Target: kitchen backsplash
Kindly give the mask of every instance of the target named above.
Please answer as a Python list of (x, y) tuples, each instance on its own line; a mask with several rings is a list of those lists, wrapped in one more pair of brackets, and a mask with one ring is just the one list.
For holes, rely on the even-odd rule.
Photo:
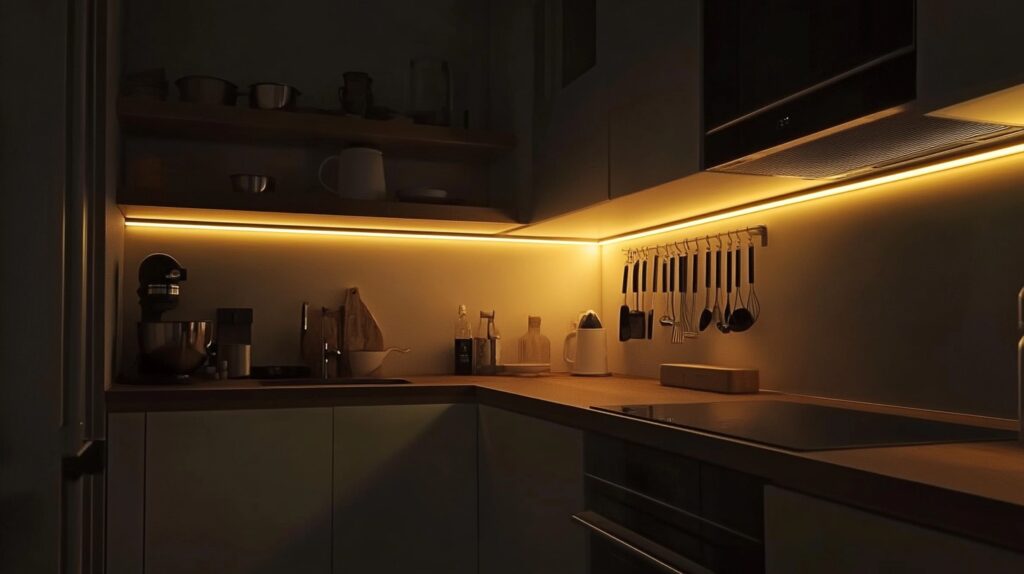
[(135, 356), (135, 271), (142, 256), (159, 250), (173, 254), (190, 270), (179, 309), (168, 318), (212, 319), (217, 307), (254, 307), (254, 364), (297, 362), (300, 302), (338, 306), (346, 287), (357, 285), (382, 326), (386, 344), (414, 348), (409, 355), (393, 356), (385, 370), (390, 375), (450, 372), (452, 327), (458, 304), (467, 304), (475, 327), (478, 310), (495, 308), (508, 353), (526, 329), (528, 314), (543, 316), (543, 331), (552, 341), (553, 369), (563, 371), (562, 342), (572, 319), (583, 309), (598, 308), (614, 336), (621, 297), (622, 248), (682, 239), (758, 224), (768, 225), (771, 244), (759, 254), (757, 288), (763, 309), (759, 322), (747, 333), (723, 335), (712, 329), (679, 346), (669, 342), (669, 329), (655, 327), (655, 340), (620, 343), (610, 336), (609, 367), (617, 373), (656, 378), (661, 362), (684, 362), (759, 368), (762, 388), (795, 393), (1004, 417), (1015, 417), (1015, 295), (1024, 281), (1024, 223), (1024, 196), (1019, 189), (1024, 158), (1005, 159), (629, 243), (594, 247), (522, 245), (370, 239), (347, 239), (130, 228), (126, 238), (126, 279), (122, 281), (124, 340), (121, 363), (129, 367)]
[(679, 240), (760, 224), (769, 226), (770, 245), (759, 253), (756, 281), (763, 314), (750, 332), (723, 335), (712, 327), (697, 339), (677, 346), (669, 342), (670, 330), (656, 326), (655, 341), (610, 342), (609, 362), (613, 371), (656, 378), (660, 363), (681, 362), (759, 368), (762, 388), (787, 392), (1012, 418), (1016, 418), (1016, 295), (1024, 280), (1024, 194), (1020, 189), (1024, 158), (1006, 159), (682, 231), (603, 247), (603, 314), (611, 316), (621, 304), (622, 248)]
[(126, 240), (125, 277), (122, 283), (124, 340), (121, 364), (130, 370), (136, 354), (135, 324), (139, 317), (136, 274), (140, 260), (153, 251), (172, 254), (188, 271), (188, 280), (183, 283), (180, 307), (164, 316), (168, 319), (214, 319), (217, 307), (253, 307), (253, 365), (298, 364), (300, 307), (305, 300), (315, 309), (341, 305), (346, 287), (356, 286), (382, 328), (386, 346), (412, 347), (410, 354), (392, 354), (385, 366), (384, 375), (439, 374), (452, 372), (454, 325), (459, 304), (467, 304), (475, 330), (480, 310), (495, 310), (506, 360), (512, 360), (518, 337), (526, 333), (528, 315), (542, 316), (542, 332), (552, 340), (552, 368), (563, 371), (562, 343), (571, 323), (582, 310), (600, 307), (600, 258), (597, 246), (524, 245), (465, 242), (269, 235), (246, 233), (128, 228)]

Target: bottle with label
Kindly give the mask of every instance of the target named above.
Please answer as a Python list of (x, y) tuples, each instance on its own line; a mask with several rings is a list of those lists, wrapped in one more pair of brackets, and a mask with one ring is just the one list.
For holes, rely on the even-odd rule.
[(455, 323), (454, 366), (454, 371), (456, 375), (471, 375), (473, 372), (473, 339), (471, 325), (467, 315), (466, 305), (460, 305), (458, 309), (458, 317)]
[(496, 373), (496, 338), (494, 322), (494, 312), (487, 312), (481, 311), (479, 324), (473, 340), (474, 341), (473, 354), (474, 374), (491, 375)]

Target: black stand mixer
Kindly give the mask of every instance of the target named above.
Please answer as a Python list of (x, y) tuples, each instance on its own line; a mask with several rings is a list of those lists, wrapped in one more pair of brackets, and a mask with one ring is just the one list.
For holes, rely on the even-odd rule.
[(207, 359), (207, 351), (212, 335), (212, 324), (208, 321), (162, 321), (162, 313), (176, 309), (181, 293), (180, 282), (187, 280), (187, 271), (171, 255), (156, 253), (146, 257), (139, 266), (139, 285), (137, 292), (141, 309), (141, 320), (138, 324), (139, 362), (139, 375), (183, 379), (197, 370)]

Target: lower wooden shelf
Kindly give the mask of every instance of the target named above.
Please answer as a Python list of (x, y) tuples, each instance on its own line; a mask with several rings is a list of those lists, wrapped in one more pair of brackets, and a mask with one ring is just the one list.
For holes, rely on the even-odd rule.
[(344, 199), (325, 193), (288, 193), (279, 191), (261, 195), (245, 195), (231, 192), (217, 193), (188, 193), (122, 189), (117, 196), (120, 209), (127, 219), (181, 222), (295, 226), (355, 229), (484, 234), (498, 234), (520, 227), (520, 223), (500, 209), (481, 206), (425, 204), (394, 201), (379, 201)]

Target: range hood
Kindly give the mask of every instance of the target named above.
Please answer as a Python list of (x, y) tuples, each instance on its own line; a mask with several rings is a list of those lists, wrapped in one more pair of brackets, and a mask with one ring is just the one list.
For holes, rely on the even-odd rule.
[(991, 23), (994, 15), (1011, 20), (1022, 9), (1012, 3), (983, 0), (975, 7), (946, 0), (839, 0), (823, 3), (816, 0), (726, 0), (707, 4), (705, 18), (704, 169), (715, 172), (810, 179), (838, 180), (954, 154), (1024, 133), (1024, 123), (1005, 122), (982, 114), (945, 114), (943, 107), (1021, 83), (1021, 63), (1006, 64), (1005, 38), (972, 28), (972, 10)]
[(740, 174), (838, 180), (967, 151), (971, 148), (992, 143), (1020, 133), (1024, 127), (941, 117), (900, 110), (882, 117), (874, 116), (766, 150), (714, 167), (711, 171)]

